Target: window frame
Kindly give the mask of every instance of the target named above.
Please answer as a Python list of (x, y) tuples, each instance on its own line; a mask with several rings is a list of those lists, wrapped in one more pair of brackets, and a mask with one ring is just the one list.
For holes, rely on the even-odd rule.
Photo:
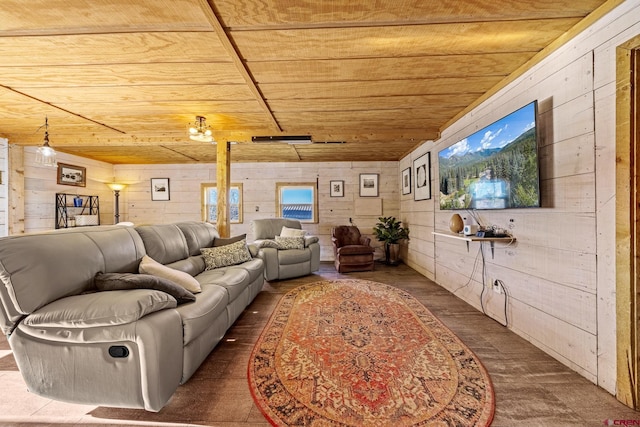
[[(201, 214), (203, 221), (213, 223), (215, 221), (211, 221), (208, 216), (208, 207), (211, 203), (207, 204), (208, 190), (212, 188), (217, 188), (217, 183), (201, 183)], [(229, 189), (238, 188), (239, 197), (238, 206), (238, 220), (236, 221), (230, 219), (230, 223), (235, 224), (243, 224), (243, 183), (231, 183)], [(217, 200), (216, 203), (217, 206)]]
[(282, 188), (293, 187), (297, 187), (312, 188), (312, 220), (298, 220), (302, 223), (309, 223), (318, 224), (318, 189), (317, 182), (276, 182), (276, 215), (282, 218), (285, 218), (282, 212), (281, 194)]

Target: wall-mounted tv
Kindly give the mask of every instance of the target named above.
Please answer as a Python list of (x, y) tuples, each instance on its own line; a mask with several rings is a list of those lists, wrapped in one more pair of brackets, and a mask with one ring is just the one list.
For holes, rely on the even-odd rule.
[(537, 133), (537, 101), (534, 101), (499, 120), (439, 152), (439, 170), (440, 208), (444, 210), (451, 209), (498, 209), (540, 207), (539, 171)]

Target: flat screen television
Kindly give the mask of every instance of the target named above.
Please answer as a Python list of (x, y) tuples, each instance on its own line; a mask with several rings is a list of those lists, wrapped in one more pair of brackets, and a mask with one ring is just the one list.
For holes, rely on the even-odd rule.
[(534, 101), (439, 152), (439, 169), (440, 209), (499, 209), (540, 207), (539, 168), (537, 134), (537, 101)]

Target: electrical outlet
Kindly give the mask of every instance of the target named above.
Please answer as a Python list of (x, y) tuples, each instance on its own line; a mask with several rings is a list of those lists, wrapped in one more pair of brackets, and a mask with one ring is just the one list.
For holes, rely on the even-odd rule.
[(499, 280), (494, 280), (492, 284), (493, 290), (495, 292), (499, 294), (503, 293), (502, 292), (502, 289), (498, 281)]

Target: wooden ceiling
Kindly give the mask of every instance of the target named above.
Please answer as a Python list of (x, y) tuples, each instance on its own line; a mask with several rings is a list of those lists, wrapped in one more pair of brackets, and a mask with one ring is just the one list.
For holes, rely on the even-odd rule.
[[(231, 156), (233, 162), (362, 161), (397, 161), (425, 140), (437, 139), (440, 131), (523, 69), (587, 23), (619, 4), (621, 0), (364, 0), (30, 0), (1, 0), (0, 13), (0, 136), (17, 145), (42, 145), (44, 130), (39, 128), (48, 116), (51, 145), (57, 150), (115, 164), (216, 162), (215, 145), (188, 140), (187, 126), (198, 115), (205, 116), (218, 142), (233, 141)], [(311, 135), (315, 144), (251, 143), (251, 136)]]

